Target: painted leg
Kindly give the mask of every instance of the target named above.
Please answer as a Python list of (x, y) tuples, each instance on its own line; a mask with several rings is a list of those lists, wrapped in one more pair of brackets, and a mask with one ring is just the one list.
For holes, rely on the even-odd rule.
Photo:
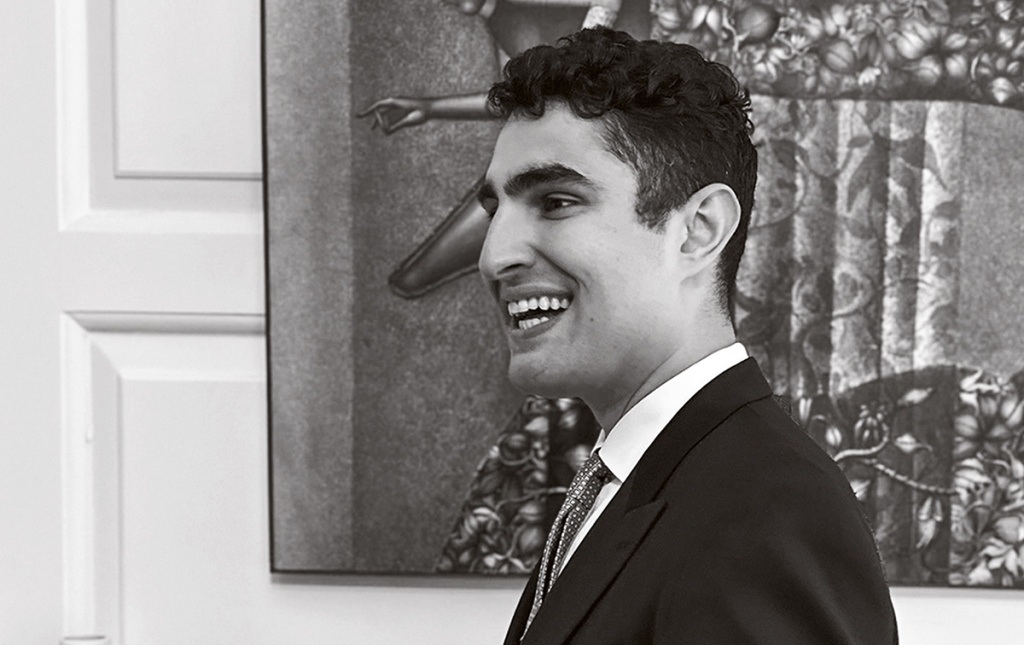
[(476, 270), (489, 222), (487, 215), (476, 198), (482, 180), (478, 180), (471, 189), (445, 219), (415, 251), (403, 261), (387, 280), (394, 294), (404, 298), (416, 298), (422, 296), (443, 284)]

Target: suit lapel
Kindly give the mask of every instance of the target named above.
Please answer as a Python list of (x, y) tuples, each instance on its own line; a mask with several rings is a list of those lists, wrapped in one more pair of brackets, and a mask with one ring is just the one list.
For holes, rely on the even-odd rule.
[[(586, 536), (558, 578), (522, 641), (522, 645), (560, 645), (568, 639), (641, 543), (664, 509), (666, 502), (656, 497), (670, 475), (694, 446), (738, 408), (752, 401), (772, 395), (771, 390), (753, 359), (747, 359), (722, 374), (697, 393), (677, 414), (650, 446), (622, 487)], [(535, 570), (520, 601), (504, 645), (518, 644), (530, 612), (537, 576)]]
[(628, 495), (617, 494), (588, 533), (566, 565), (548, 594), (521, 645), (551, 645), (565, 642), (613, 580), (659, 517), (664, 507), (664, 501), (656, 500), (627, 512)]

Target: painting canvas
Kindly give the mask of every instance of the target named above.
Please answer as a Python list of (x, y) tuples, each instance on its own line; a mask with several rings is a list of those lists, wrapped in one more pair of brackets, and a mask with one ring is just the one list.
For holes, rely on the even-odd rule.
[(642, 37), (692, 44), (732, 68), (752, 93), (760, 166), (756, 202), (737, 288), (737, 332), (792, 415), (843, 469), (873, 526), (888, 578), (893, 584), (1024, 587), (1024, 329), (1018, 285), (1024, 282), (1024, 227), (1018, 223), (1024, 180), (1024, 8), (1008, 0), (602, 0), (410, 0), (396, 4), (359, 0), (264, 0), (264, 59), (272, 569), (278, 572), (524, 574), (535, 564), (565, 488), (599, 431), (592, 415), (578, 400), (528, 397), (507, 384), (505, 343), (493, 302), (473, 269), (487, 225), (474, 198), (499, 126), (487, 115), (485, 94), (507, 57), (590, 23), (610, 25)]

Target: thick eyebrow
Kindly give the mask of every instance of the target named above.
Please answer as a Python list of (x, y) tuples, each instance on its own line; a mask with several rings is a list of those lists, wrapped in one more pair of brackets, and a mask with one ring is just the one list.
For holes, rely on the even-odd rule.
[(535, 186), (547, 183), (558, 182), (568, 182), (581, 185), (590, 188), (594, 188), (593, 182), (584, 175), (573, 169), (558, 163), (554, 163), (534, 167), (517, 174), (507, 180), (504, 186), (505, 193), (511, 197), (519, 196)]
[[(511, 197), (519, 196), (536, 186), (554, 182), (567, 182), (580, 185), (589, 188), (595, 188), (594, 182), (579, 172), (562, 164), (554, 163), (533, 167), (517, 174), (507, 180), (504, 185), (504, 193)], [(476, 195), (480, 202), (496, 200), (498, 196), (493, 183), (486, 179)]]

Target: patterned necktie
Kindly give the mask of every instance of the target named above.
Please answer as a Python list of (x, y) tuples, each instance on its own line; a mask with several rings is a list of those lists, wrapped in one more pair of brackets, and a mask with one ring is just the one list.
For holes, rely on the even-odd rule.
[(545, 596), (551, 588), (557, 576), (566, 552), (580, 528), (604, 484), (611, 479), (611, 474), (596, 451), (580, 468), (572, 480), (564, 502), (555, 519), (547, 538), (540, 566), (534, 600), (524, 633), (525, 634), (537, 613)]

